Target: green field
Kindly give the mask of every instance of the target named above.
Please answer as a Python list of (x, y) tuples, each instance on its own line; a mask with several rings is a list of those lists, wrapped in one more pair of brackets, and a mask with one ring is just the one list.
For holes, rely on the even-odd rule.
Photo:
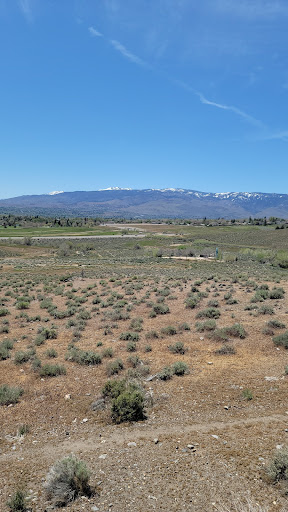
[(0, 226), (0, 237), (26, 237), (69, 236), (103, 236), (121, 234), (121, 230), (113, 230), (106, 227), (89, 228), (85, 227), (40, 227), (30, 228), (19, 227), (13, 228), (9, 227), (5, 228), (2, 226)]

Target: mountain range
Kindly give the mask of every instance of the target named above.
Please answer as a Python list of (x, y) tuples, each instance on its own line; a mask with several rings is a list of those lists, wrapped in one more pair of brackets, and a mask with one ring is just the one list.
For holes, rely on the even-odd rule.
[(141, 219), (152, 218), (228, 218), (271, 217), (288, 218), (288, 194), (249, 192), (208, 193), (193, 190), (168, 188), (164, 189), (124, 189), (116, 187), (112, 187), (108, 189), (93, 191), (80, 191), (70, 192), (56, 191), (40, 195), (26, 195), (0, 200), (0, 213), (34, 214), (52, 216), (60, 216), (117, 217)]

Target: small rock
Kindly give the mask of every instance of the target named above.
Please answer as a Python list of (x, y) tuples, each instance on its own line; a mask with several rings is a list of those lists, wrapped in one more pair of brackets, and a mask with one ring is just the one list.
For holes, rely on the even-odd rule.
[(94, 411), (104, 410), (105, 408), (105, 400), (102, 398), (100, 398), (91, 404), (91, 409)]
[(82, 423), (84, 423), (88, 422), (88, 418), (84, 418), (82, 421)]
[(145, 380), (147, 381), (145, 382), (149, 382), (156, 379), (158, 374), (156, 374), (148, 376)]
[(213, 365), (213, 362), (212, 361), (208, 361), (207, 364), (209, 365)]
[(129, 447), (136, 447), (137, 446), (135, 442), (130, 442), (126, 445)]
[(159, 443), (159, 439), (158, 438), (154, 438), (154, 440), (153, 440), (155, 444), (158, 444)]
[(99, 508), (96, 506), (92, 506), (91, 509), (92, 512), (96, 512), (99, 511)]
[(99, 459), (106, 459), (107, 455), (108, 454), (103, 454), (99, 456)]
[(283, 444), (278, 444), (277, 446), (276, 444), (276, 449), (279, 450), (281, 450), (283, 448)]
[(192, 444), (188, 444), (187, 447), (188, 449), (193, 450), (194, 449), (194, 445)]
[(219, 436), (217, 435), (211, 435), (211, 437), (215, 439), (219, 439)]
[(71, 394), (66, 394), (64, 397), (65, 400), (70, 400), (71, 398)]
[(229, 410), (229, 407), (228, 406), (224, 406), (225, 411), (226, 410)]

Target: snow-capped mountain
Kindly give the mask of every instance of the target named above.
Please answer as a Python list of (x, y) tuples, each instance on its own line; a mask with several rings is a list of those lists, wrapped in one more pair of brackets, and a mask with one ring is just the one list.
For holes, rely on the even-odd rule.
[(152, 189), (134, 190), (128, 188), (110, 187), (104, 190), (92, 191), (81, 191), (71, 192), (55, 191), (48, 194), (38, 195), (27, 195), (4, 200), (0, 200), (0, 212), (35, 213), (49, 215), (122, 217), (133, 218), (171, 218), (175, 217), (182, 218), (239, 218), (273, 216), (283, 218), (288, 218), (288, 194), (284, 194), (253, 192), (204, 192), (179, 188)]

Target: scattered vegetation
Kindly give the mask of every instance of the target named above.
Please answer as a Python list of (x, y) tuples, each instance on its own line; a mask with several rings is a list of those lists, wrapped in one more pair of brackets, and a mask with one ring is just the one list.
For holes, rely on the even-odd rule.
[(80, 495), (91, 496), (92, 492), (91, 488), (89, 484), (90, 473), (84, 461), (81, 460), (74, 456), (70, 456), (56, 462), (49, 470), (44, 485), (46, 491), (47, 499), (52, 502), (54, 506), (65, 506), (70, 502), (76, 499)]
[(17, 386), (9, 386), (5, 384), (0, 386), (0, 405), (5, 405), (16, 404), (19, 400), (20, 396), (24, 393), (23, 389)]

